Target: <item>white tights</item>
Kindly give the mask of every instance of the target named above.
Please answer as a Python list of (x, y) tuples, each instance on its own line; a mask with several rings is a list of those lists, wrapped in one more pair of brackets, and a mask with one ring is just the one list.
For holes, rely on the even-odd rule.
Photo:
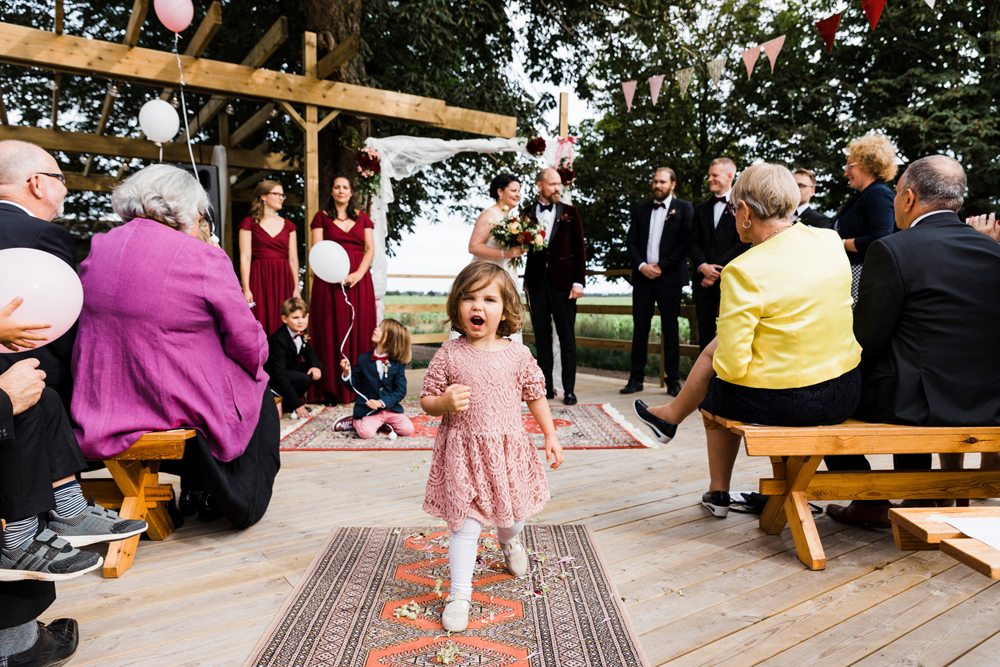
[[(449, 543), (449, 562), (451, 574), (451, 592), (454, 597), (471, 598), (474, 571), (478, 549), (478, 540), (483, 528), (482, 523), (468, 516), (459, 531), (451, 531)], [(525, 525), (523, 520), (507, 528), (498, 527), (498, 536), (500, 544), (509, 544), (519, 535)]]

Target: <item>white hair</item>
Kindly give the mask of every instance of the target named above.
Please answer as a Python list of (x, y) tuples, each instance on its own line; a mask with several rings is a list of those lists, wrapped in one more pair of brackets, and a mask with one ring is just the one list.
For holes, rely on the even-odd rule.
[(0, 141), (0, 189), (6, 189), (5, 186), (12, 185), (23, 188), (28, 179), (35, 173), (51, 171), (51, 156), (43, 149), (31, 143), (15, 140)]
[(199, 217), (209, 210), (210, 202), (207, 194), (199, 182), (191, 173), (171, 165), (157, 164), (145, 168), (130, 177), (115, 188), (111, 198), (112, 207), (125, 223), (135, 218), (146, 218), (156, 220), (170, 227), (187, 233), (198, 224)]

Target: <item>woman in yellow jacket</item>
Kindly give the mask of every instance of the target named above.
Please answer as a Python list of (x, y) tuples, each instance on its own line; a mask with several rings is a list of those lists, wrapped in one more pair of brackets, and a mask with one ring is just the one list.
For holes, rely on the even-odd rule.
[[(755, 246), (728, 264), (722, 273), (718, 335), (698, 359), (681, 393), (673, 402), (650, 408), (641, 401), (634, 402), (637, 416), (647, 424), (662, 443), (670, 441), (677, 424), (699, 407), (711, 414), (749, 423), (785, 426), (811, 426), (841, 423), (852, 415), (860, 398), (860, 347), (853, 334), (850, 263), (836, 232), (790, 222), (799, 200), (797, 184), (787, 167), (762, 163), (746, 169), (733, 188), (730, 200), (741, 240)], [(705, 420), (711, 486), (701, 503), (718, 517), (728, 515), (730, 479), (742, 438), (712, 421)]]

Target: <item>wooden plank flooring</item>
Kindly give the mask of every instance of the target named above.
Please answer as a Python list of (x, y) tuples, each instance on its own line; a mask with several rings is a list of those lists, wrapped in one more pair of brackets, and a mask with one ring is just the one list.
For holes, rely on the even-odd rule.
[[(679, 666), (917, 666), (958, 665), (965, 667), (1000, 664), (1000, 586), (937, 552), (899, 552), (889, 532), (847, 528), (823, 516), (816, 519), (829, 562), (826, 571), (810, 572), (797, 560), (790, 532), (771, 537), (758, 529), (755, 516), (732, 513), (725, 521), (710, 516), (698, 504), (708, 482), (701, 419), (695, 416), (682, 424), (674, 441), (657, 449), (568, 451), (563, 468), (548, 475), (553, 497), (539, 520), (546, 523), (585, 523), (591, 526), (652, 665)], [(234, 531), (223, 521), (203, 525), (192, 519), (165, 542), (141, 541), (133, 568), (123, 578), (106, 580), (94, 573), (59, 586), (57, 602), (42, 620), (70, 616), (80, 621), (81, 645), (72, 665), (241, 665), (333, 528), (344, 525), (434, 525), (421, 508), (430, 452), (284, 452), (270, 510), (261, 522), (246, 531)], [(632, 397), (619, 396), (620, 380), (581, 375), (576, 391), (582, 403), (611, 403), (633, 422)], [(739, 457), (734, 478), (734, 490), (756, 490), (758, 477), (770, 475), (766, 459)], [(649, 387), (639, 396), (652, 403), (668, 398), (660, 389)], [(422, 371), (408, 372), (411, 394), (419, 391)], [(889, 457), (878, 457), (876, 465), (889, 466)]]

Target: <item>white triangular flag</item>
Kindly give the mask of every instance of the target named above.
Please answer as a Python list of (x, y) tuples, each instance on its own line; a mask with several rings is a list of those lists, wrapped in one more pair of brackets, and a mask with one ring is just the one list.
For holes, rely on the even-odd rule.
[(935, 1), (937, 0), (925, 0), (926, 4), (933, 10), (935, 6)]

